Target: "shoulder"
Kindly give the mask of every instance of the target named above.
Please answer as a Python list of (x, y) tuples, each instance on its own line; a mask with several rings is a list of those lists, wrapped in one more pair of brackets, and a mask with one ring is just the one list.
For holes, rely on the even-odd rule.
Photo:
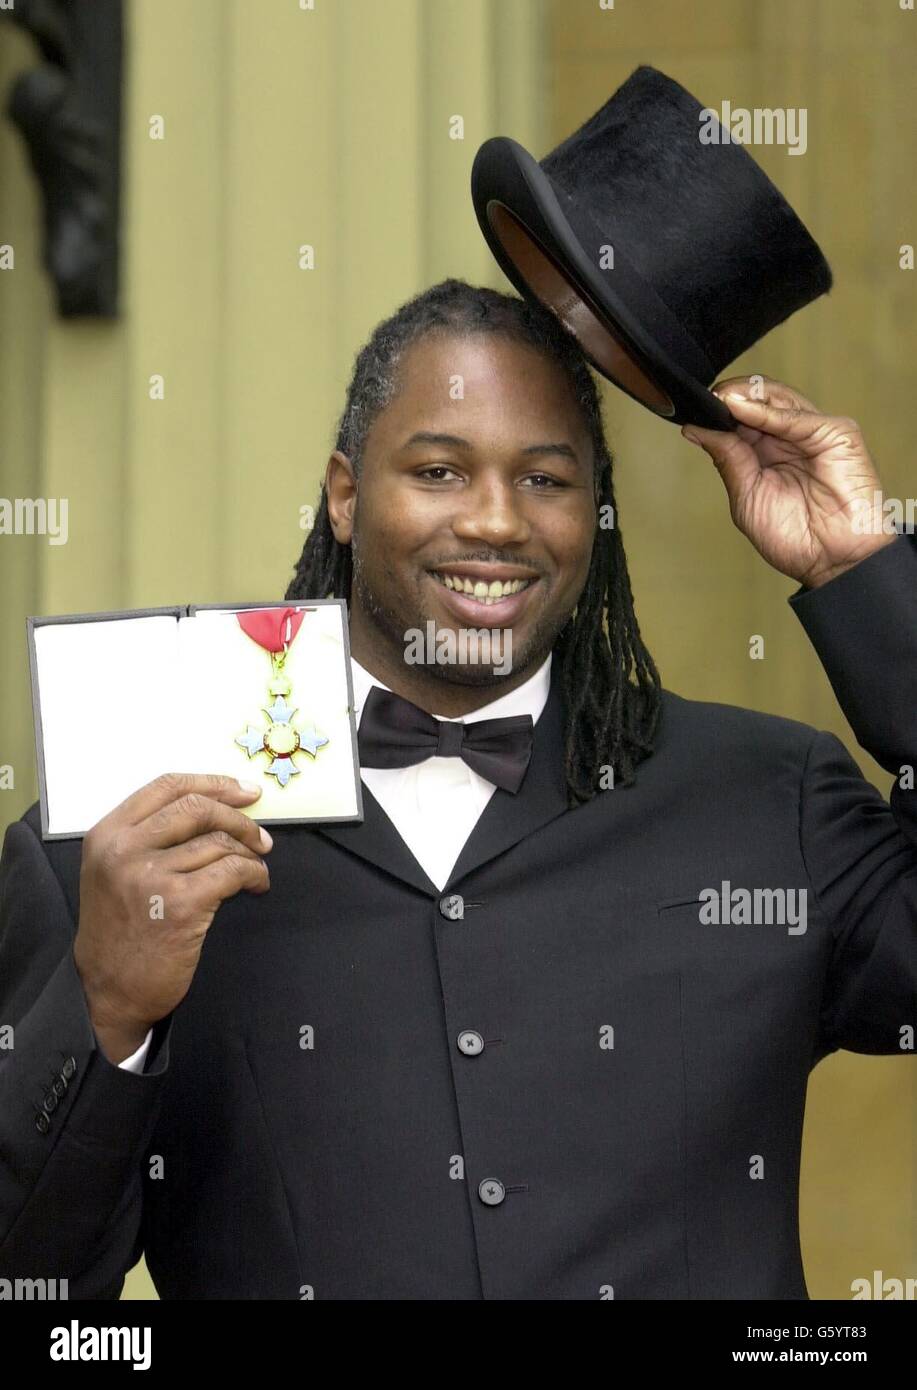
[(737, 761), (743, 764), (772, 764), (777, 759), (804, 764), (819, 733), (815, 726), (782, 716), (725, 703), (693, 700), (663, 689), (661, 714), (655, 752), (670, 755), (675, 752)]

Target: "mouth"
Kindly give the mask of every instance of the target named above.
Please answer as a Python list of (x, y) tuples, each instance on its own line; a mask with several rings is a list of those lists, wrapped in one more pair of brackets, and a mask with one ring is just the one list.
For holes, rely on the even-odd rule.
[(439, 589), (444, 606), (453, 616), (476, 625), (493, 626), (507, 624), (515, 620), (527, 605), (532, 591), (539, 582), (539, 576), (506, 570), (503, 574), (492, 568), (460, 566), (455, 569), (448, 568), (427, 571)]
[(486, 606), (494, 605), (511, 596), (524, 590), (536, 581), (534, 577), (502, 578), (490, 579), (445, 571), (430, 570), (431, 576), (447, 589), (457, 594), (466, 596)]

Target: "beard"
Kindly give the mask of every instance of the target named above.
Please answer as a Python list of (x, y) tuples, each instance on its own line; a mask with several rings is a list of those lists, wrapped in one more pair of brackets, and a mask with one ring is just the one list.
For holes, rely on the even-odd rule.
[[(512, 663), (508, 671), (498, 655), (495, 659), (480, 660), (482, 643), (478, 642), (477, 660), (444, 661), (428, 659), (420, 669), (443, 682), (466, 687), (498, 686), (514, 675), (540, 666), (552, 650), (559, 635), (573, 614), (568, 613), (552, 619), (541, 613), (520, 646), (512, 636)], [(420, 600), (400, 595), (394, 575), (387, 571), (393, 600), (385, 602), (368, 576), (358, 546), (352, 545), (352, 581), (354, 593), (379, 638), (393, 655), (404, 662), (410, 632), (428, 632), (431, 623), (438, 633), (461, 632), (461, 627), (440, 626), (433, 616), (423, 610)], [(505, 649), (505, 643), (501, 643), (500, 651)]]

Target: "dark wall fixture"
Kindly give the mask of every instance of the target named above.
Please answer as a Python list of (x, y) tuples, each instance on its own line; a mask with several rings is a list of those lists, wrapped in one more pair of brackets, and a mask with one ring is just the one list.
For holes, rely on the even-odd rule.
[(118, 241), (120, 186), (122, 34), (122, 0), (13, 0), (12, 9), (0, 8), (0, 19), (12, 20), (32, 36), (41, 52), (41, 65), (17, 75), (8, 94), (7, 114), (23, 134), (42, 196), (44, 229), (43, 261), (54, 283), (59, 315), (114, 317), (118, 311)]

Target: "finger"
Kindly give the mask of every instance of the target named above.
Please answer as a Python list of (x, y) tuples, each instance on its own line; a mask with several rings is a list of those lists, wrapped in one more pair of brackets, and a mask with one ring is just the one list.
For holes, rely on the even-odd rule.
[(214, 774), (165, 773), (141, 787), (118, 805), (105, 819), (116, 816), (123, 824), (136, 825), (169, 803), (188, 793), (196, 793), (237, 806), (251, 804), (262, 791), (255, 783), (243, 783), (231, 777)]
[(260, 860), (262, 851), (256, 851), (223, 829), (209, 831), (172, 847), (163, 853), (163, 861), (171, 872), (189, 873), (206, 866), (229, 854), (234, 854)]
[(189, 875), (186, 882), (193, 893), (200, 893), (204, 901), (210, 902), (215, 897), (222, 900), (242, 890), (260, 893), (266, 892), (270, 887), (270, 879), (267, 867), (263, 860), (237, 855), (227, 855)]
[(780, 383), (775, 383), (762, 388), (756, 387), (747, 391), (732, 387), (720, 397), (729, 407), (737, 400), (764, 401), (780, 408), (791, 410), (795, 409), (815, 414), (821, 414), (818, 407), (800, 393)]
[(824, 417), (806, 409), (779, 406), (768, 401), (762, 401), (736, 395), (729, 394), (722, 398), (737, 422), (791, 443), (801, 443), (811, 438), (817, 428), (824, 424)]
[(789, 409), (796, 408), (815, 414), (823, 414), (813, 402), (798, 391), (779, 383), (775, 383), (765, 388), (762, 396), (757, 397), (780, 407)]
[(776, 379), (760, 374), (755, 374), (748, 377), (739, 377), (727, 379), (710, 388), (724, 401), (731, 395), (752, 399), (762, 399), (784, 408), (798, 407), (816, 413), (820, 413), (817, 406), (796, 389)]
[(265, 852), (272, 844), (270, 837), (256, 822), (241, 811), (196, 791), (191, 791), (157, 810), (138, 826), (134, 828), (134, 834), (142, 836), (144, 845), (162, 849), (181, 844), (199, 835), (212, 831), (224, 831), (258, 854)]
[(697, 426), (689, 426), (681, 430), (685, 437), (703, 447), (709, 455), (724, 481), (730, 500), (735, 500), (749, 487), (760, 472), (760, 464), (752, 448), (735, 433), (701, 428)]

